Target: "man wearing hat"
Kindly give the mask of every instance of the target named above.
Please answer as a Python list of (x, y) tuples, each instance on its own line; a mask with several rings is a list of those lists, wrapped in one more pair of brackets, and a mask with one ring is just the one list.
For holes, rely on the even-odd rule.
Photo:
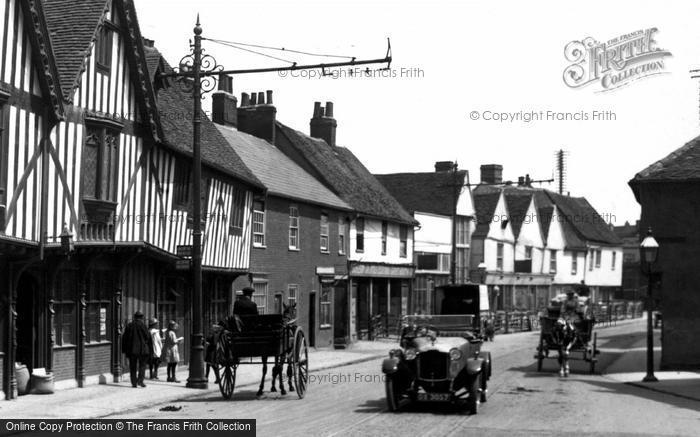
[(233, 313), (237, 315), (258, 315), (258, 311), (256, 303), (252, 301), (251, 297), (254, 293), (254, 289), (250, 287), (245, 287), (242, 291), (243, 295), (239, 299), (235, 301), (234, 306)]
[(126, 327), (122, 339), (122, 351), (127, 357), (129, 361), (131, 383), (133, 387), (146, 387), (144, 382), (145, 370), (151, 356), (153, 346), (151, 336), (144, 320), (144, 315), (139, 311), (135, 311), (134, 318)]

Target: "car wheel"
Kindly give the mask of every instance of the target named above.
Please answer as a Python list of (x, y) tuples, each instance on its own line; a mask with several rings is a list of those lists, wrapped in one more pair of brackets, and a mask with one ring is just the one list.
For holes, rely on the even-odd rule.
[(469, 384), (469, 396), (466, 402), (466, 407), (467, 411), (471, 414), (477, 414), (480, 401), (480, 392), (479, 390), (481, 386), (481, 373), (473, 377)]

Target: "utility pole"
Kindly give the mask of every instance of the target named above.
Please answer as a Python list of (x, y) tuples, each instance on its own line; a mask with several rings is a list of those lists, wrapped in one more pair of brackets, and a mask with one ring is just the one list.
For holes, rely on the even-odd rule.
[(349, 61), (324, 64), (300, 65), (294, 64), (287, 67), (264, 68), (236, 70), (224, 70), (211, 55), (204, 55), (202, 47), (203, 31), (198, 14), (194, 32), (194, 42), (191, 53), (182, 58), (180, 65), (189, 68), (165, 74), (160, 74), (159, 77), (181, 78), (180, 85), (184, 92), (193, 92), (193, 136), (192, 140), (193, 160), (193, 197), (192, 266), (193, 294), (192, 299), (192, 328), (190, 353), (189, 374), (186, 386), (190, 388), (207, 389), (208, 382), (204, 375), (203, 314), (202, 263), (201, 194), (201, 105), (202, 95), (215, 89), (216, 78), (229, 75), (289, 71), (307, 69), (323, 69), (337, 67), (387, 63), (386, 70), (392, 61), (390, 41), (388, 44), (386, 56), (382, 59), (360, 60), (353, 58)]

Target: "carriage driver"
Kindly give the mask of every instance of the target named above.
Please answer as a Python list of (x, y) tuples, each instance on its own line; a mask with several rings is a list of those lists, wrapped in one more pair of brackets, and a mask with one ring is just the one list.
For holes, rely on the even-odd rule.
[(251, 287), (246, 287), (242, 289), (242, 295), (239, 299), (235, 301), (233, 311), (234, 315), (258, 315), (258, 311), (257, 304), (252, 301), (251, 297), (255, 290)]
[(580, 301), (578, 296), (573, 289), (568, 289), (566, 293), (566, 299), (561, 302), (560, 313), (560, 317), (569, 322), (574, 322), (582, 320), (584, 317), (584, 312)]

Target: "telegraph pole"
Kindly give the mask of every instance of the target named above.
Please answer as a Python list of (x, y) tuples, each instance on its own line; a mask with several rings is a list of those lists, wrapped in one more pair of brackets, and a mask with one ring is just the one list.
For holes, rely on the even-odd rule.
[(458, 187), (457, 180), (457, 162), (452, 163), (452, 238), (450, 276), (450, 283), (454, 285), (456, 282), (456, 266), (457, 262), (456, 258), (457, 252), (456, 248), (457, 238), (456, 234), (457, 230), (457, 206), (459, 195), (461, 190), (461, 186)]
[(203, 314), (202, 263), (201, 194), (201, 102), (203, 94), (214, 90), (217, 77), (240, 74), (261, 73), (310, 69), (320, 69), (325, 72), (325, 68), (387, 63), (387, 70), (392, 62), (390, 41), (387, 41), (387, 50), (385, 58), (368, 60), (358, 60), (353, 57), (351, 61), (342, 62), (301, 65), (294, 63), (290, 66), (282, 67), (233, 70), (224, 70), (211, 55), (205, 54), (202, 48), (203, 31), (198, 14), (194, 32), (194, 43), (191, 47), (191, 53), (183, 57), (180, 63), (180, 68), (171, 73), (159, 74), (161, 78), (185, 79), (179, 83), (184, 92), (192, 92), (194, 102), (193, 107), (193, 136), (192, 140), (193, 160), (193, 195), (192, 268), (193, 291), (192, 298), (192, 327), (189, 372), (186, 386), (190, 388), (207, 389), (208, 382), (204, 375)]

